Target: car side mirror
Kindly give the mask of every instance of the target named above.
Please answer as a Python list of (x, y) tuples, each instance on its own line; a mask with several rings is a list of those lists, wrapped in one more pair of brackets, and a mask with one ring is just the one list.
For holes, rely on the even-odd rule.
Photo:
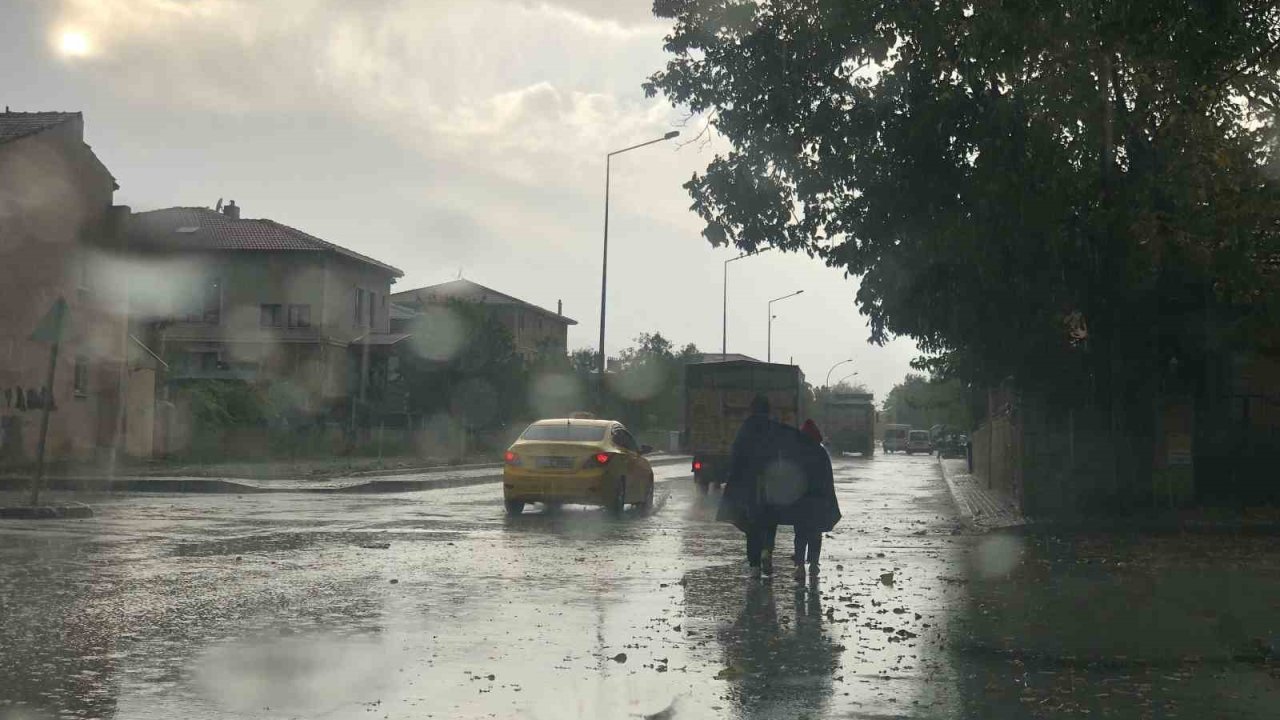
[(642, 444), (640, 447), (640, 455), (646, 455), (654, 452), (653, 446), (646, 444)]

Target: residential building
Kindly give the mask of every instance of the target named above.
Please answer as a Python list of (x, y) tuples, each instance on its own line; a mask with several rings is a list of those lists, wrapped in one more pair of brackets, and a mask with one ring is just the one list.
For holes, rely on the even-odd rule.
[(244, 218), (233, 200), (223, 208), (175, 207), (133, 215), (129, 240), (148, 266), (155, 296), (149, 319), (152, 327), (149, 344), (170, 364), (167, 379), (172, 387), (196, 380), (240, 380), (289, 390), (303, 412), (312, 416), (348, 414), (351, 399), (365, 393), (382, 355), (376, 350), (404, 337), (390, 335), (390, 287), (403, 273), (397, 268), (273, 220)]
[(562, 314), (562, 305), (558, 302), (554, 312), (466, 279), (459, 279), (439, 284), (395, 293), (392, 297), (399, 314), (409, 316), (397, 322), (397, 329), (407, 330), (413, 314), (433, 305), (442, 305), (454, 300), (478, 303), (492, 313), (511, 333), (517, 353), (528, 359), (548, 350), (567, 356), (567, 328), (578, 323)]
[[(150, 424), (129, 415), (125, 408), (148, 408), (154, 387), (152, 361), (143, 353), (126, 366), (130, 344), (124, 300), (104, 277), (119, 246), (120, 228), (129, 208), (112, 206), (116, 180), (84, 140), (84, 120), (79, 112), (6, 112), (0, 113), (0, 463), (25, 465), (35, 459), (42, 409), (51, 406), (46, 458), (55, 461), (104, 459), (104, 452), (121, 447), (141, 456), (149, 454)], [(60, 298), (66, 305), (52, 388), (47, 386), (53, 335), (34, 340), (32, 335)]]

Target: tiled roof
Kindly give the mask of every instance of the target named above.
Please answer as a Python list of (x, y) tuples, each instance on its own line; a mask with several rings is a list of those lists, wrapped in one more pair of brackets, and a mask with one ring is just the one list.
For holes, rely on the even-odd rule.
[(68, 121), (80, 117), (80, 112), (14, 112), (6, 111), (0, 114), (0, 144), (43, 131)]
[(209, 208), (199, 207), (177, 207), (135, 214), (132, 218), (130, 234), (133, 241), (147, 246), (166, 249), (248, 251), (327, 251), (382, 268), (399, 277), (404, 274), (401, 270), (366, 256), (318, 238), (295, 228), (267, 219), (237, 219)]
[(458, 279), (430, 286), (394, 293), (391, 297), (393, 302), (411, 306), (417, 302), (428, 302), (453, 299), (496, 305), (516, 305), (533, 311), (568, 325), (576, 325), (577, 321), (466, 279)]

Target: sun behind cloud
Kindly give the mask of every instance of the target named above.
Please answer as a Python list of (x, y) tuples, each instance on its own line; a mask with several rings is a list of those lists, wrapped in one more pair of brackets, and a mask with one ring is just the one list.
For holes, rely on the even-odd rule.
[(66, 29), (58, 33), (56, 40), (57, 50), (61, 55), (69, 57), (83, 57), (89, 55), (92, 50), (90, 38), (84, 32), (73, 29)]

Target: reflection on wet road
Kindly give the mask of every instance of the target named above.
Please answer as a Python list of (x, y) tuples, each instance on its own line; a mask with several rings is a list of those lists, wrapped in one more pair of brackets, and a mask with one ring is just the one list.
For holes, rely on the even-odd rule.
[(149, 718), (370, 717), (411, 718), (742, 718), (956, 716), (958, 678), (943, 642), (965, 588), (948, 580), (971, 538), (954, 534), (954, 508), (932, 457), (879, 456), (836, 460), (837, 482), (845, 519), (824, 544), (823, 576), (798, 590), (789, 574), (790, 529), (778, 534), (778, 576), (765, 586), (747, 579), (741, 536), (731, 527), (710, 522), (714, 507), (698, 501), (683, 466), (659, 468), (659, 508), (650, 516), (630, 512), (617, 520), (589, 507), (504, 518), (497, 484), (392, 495), (146, 495), (101, 499), (94, 520), (0, 524), (0, 718), (89, 717)]

